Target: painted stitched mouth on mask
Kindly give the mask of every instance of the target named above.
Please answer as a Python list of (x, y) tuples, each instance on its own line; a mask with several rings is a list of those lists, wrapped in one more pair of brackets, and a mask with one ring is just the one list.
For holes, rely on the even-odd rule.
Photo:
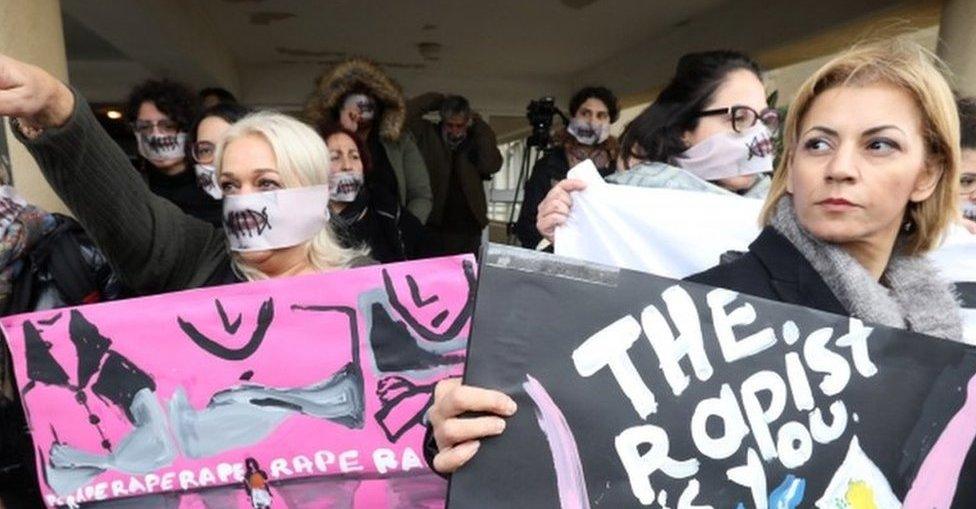
[(595, 139), (599, 136), (596, 130), (590, 127), (581, 127), (576, 128), (576, 133), (580, 138), (591, 139)]
[(972, 203), (965, 203), (962, 208), (963, 216), (964, 218), (972, 221), (976, 221), (976, 204)]
[(753, 138), (747, 145), (749, 152), (748, 161), (755, 157), (760, 158), (773, 154), (775, 147), (773, 139), (768, 136), (762, 134)]
[(356, 181), (344, 181), (337, 184), (336, 187), (335, 194), (354, 194), (358, 191), (359, 187), (359, 183)]
[(210, 191), (216, 189), (216, 185), (211, 174), (198, 174), (196, 178), (197, 183), (200, 188), (206, 191)]
[(162, 151), (173, 150), (179, 148), (179, 138), (175, 135), (169, 135), (167, 136), (149, 136), (145, 138), (145, 142), (150, 149), (156, 151)]
[(226, 231), (238, 238), (260, 236), (265, 230), (272, 229), (269, 221), (267, 207), (264, 207), (259, 211), (252, 209), (247, 209), (228, 212), (224, 218), (224, 224)]
[(360, 112), (360, 117), (364, 120), (372, 120), (376, 114), (376, 110), (375, 106), (371, 103), (359, 103), (358, 105)]

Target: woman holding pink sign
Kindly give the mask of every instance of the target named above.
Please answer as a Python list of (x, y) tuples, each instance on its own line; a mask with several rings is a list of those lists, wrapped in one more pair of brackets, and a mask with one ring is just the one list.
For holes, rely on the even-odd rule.
[(137, 293), (150, 294), (219, 284), (336, 270), (372, 263), (365, 250), (341, 248), (329, 224), (328, 149), (312, 128), (281, 113), (258, 112), (234, 124), (216, 149), (215, 163), (219, 185), (224, 195), (224, 231), (192, 217), (152, 194), (133, 168), (126, 155), (101, 128), (86, 101), (67, 86), (39, 68), (0, 56), (0, 115), (13, 116), (16, 135), (36, 159), (48, 181), (117, 268), (122, 280)]

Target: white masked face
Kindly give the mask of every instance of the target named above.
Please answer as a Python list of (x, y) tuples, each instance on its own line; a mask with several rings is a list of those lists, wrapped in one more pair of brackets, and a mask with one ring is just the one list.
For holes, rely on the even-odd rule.
[(610, 124), (597, 122), (590, 122), (574, 117), (567, 129), (567, 131), (580, 143), (586, 145), (596, 145), (604, 142), (610, 136)]
[(289, 250), (279, 247), (296, 246), (311, 238), (327, 224), (328, 186), (286, 188), (278, 167), (275, 154), (270, 144), (261, 135), (251, 134), (233, 140), (224, 146), (219, 169), (219, 178), (224, 196), (225, 233), (233, 250), (238, 251), (242, 261), (253, 267), (270, 267), (279, 264), (278, 260), (287, 259)]
[(211, 164), (204, 164), (196, 163), (194, 166), (198, 188), (199, 187), (214, 199), (218, 200), (222, 199), (223, 195), (218, 183), (216, 173), (216, 168)]
[(964, 148), (961, 155), (962, 163), (960, 182), (961, 196), (961, 204), (963, 213), (966, 218), (971, 220), (976, 221), (976, 150)]
[(272, 191), (232, 195), (225, 196), (223, 203), (224, 217), (224, 228), (231, 250), (236, 251), (260, 251), (292, 247), (310, 240), (323, 229), (327, 227), (329, 218), (328, 205), (329, 197), (328, 186), (311, 186)]
[(772, 171), (775, 148), (771, 135), (766, 127), (758, 122), (753, 127), (742, 133), (730, 132), (721, 132), (714, 134), (697, 144), (691, 147), (673, 160), (674, 164), (707, 181), (714, 181), (731, 177), (763, 173)]
[(184, 159), (185, 151), (186, 133), (181, 132), (173, 135), (149, 134), (137, 134), (138, 153), (158, 168), (163, 168), (180, 162)]
[(342, 203), (350, 203), (354, 201), (362, 188), (364, 183), (363, 175), (351, 172), (341, 172), (337, 173), (330, 173), (329, 180), (329, 192), (331, 201)]
[(229, 122), (218, 116), (208, 116), (199, 122), (196, 132), (196, 142), (191, 148), (191, 153), (195, 163), (194, 169), (196, 174), (198, 186), (214, 199), (221, 200), (223, 195), (218, 181), (214, 159), (217, 146), (231, 126)]
[(167, 173), (181, 165), (185, 159), (185, 146), (187, 134), (180, 130), (179, 124), (171, 119), (150, 101), (144, 101), (139, 107), (133, 127), (137, 142), (138, 151), (141, 156), (151, 162), (154, 167)]

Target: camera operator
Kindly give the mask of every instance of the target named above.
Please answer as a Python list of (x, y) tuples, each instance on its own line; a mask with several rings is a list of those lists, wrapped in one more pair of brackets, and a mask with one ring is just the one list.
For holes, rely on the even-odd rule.
[(616, 97), (608, 88), (588, 86), (576, 92), (571, 99), (569, 105), (570, 121), (568, 126), (555, 134), (551, 145), (533, 167), (531, 175), (525, 184), (523, 202), (515, 229), (522, 246), (533, 250), (542, 239), (536, 227), (537, 207), (555, 183), (564, 179), (569, 169), (587, 159), (591, 159), (602, 175), (606, 176), (614, 172), (619, 149), (618, 139), (610, 135), (610, 126), (619, 117), (619, 105)]

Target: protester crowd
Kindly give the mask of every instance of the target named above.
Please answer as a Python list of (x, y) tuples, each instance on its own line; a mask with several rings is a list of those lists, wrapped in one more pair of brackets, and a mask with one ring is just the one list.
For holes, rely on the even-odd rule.
[[(137, 165), (103, 130), (82, 94), (38, 68), (0, 55), (0, 110), (76, 220), (45, 212), (24, 201), (9, 185), (0, 190), (0, 305), (7, 314), (142, 295), (478, 251), (488, 220), (484, 186), (503, 165), (494, 131), (465, 97), (435, 91), (407, 99), (398, 84), (375, 63), (357, 58), (342, 63), (317, 78), (300, 119), (270, 111), (253, 111), (224, 89), (212, 88), (196, 93), (176, 82), (151, 80), (134, 88), (124, 110), (140, 154)], [(619, 140), (609, 133), (621, 112), (616, 95), (605, 86), (583, 86), (568, 101), (569, 120), (530, 171), (515, 232), (524, 247), (534, 249), (567, 221), (583, 182), (566, 178), (571, 167), (590, 159), (604, 179), (615, 184), (741, 196), (765, 200), (761, 233), (745, 253), (688, 280), (953, 340), (962, 340), (956, 296), (923, 255), (937, 247), (950, 224), (960, 224), (976, 235), (976, 100), (955, 96), (937, 60), (915, 43), (898, 40), (854, 47), (825, 64), (802, 84), (785, 117), (769, 100), (759, 65), (748, 55), (732, 51), (705, 51), (683, 55), (659, 97), (626, 126)], [(435, 391), (425, 452), (433, 469), (446, 475), (462, 467), (477, 451), (481, 438), (502, 433), (517, 405), (503, 393), (464, 386), (456, 379), (441, 382)], [(19, 486), (3, 501), (36, 500), (32, 454), (16, 392), (11, 390), (9, 355), (0, 355), (0, 486)], [(254, 214), (271, 203), (287, 203), (266, 215)]]

